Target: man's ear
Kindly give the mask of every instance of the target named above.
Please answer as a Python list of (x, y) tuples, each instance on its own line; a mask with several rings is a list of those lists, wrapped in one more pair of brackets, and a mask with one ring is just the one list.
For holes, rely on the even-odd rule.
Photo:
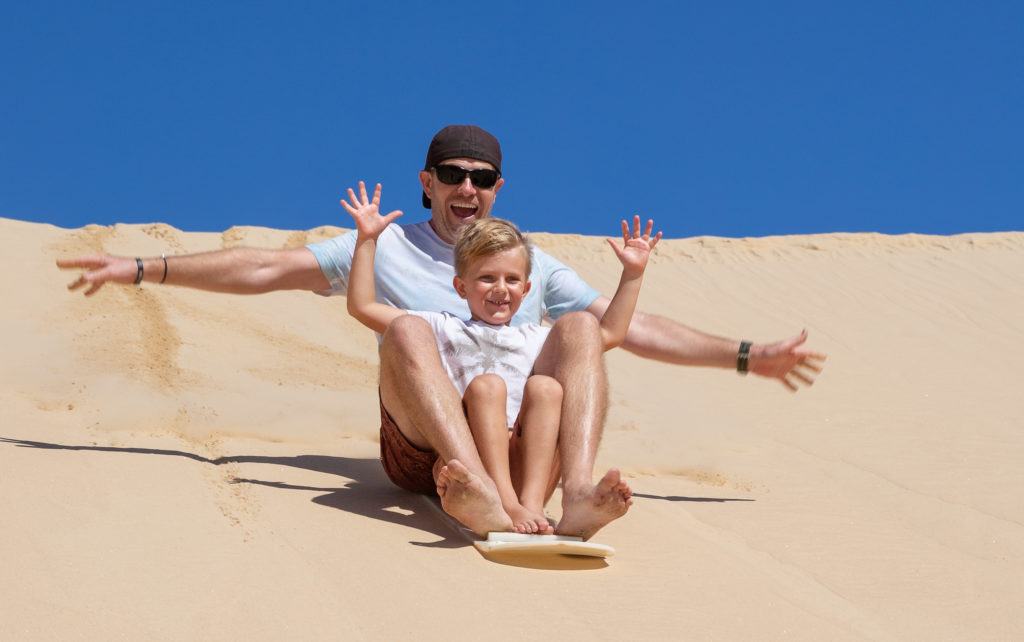
[(430, 171), (423, 170), (419, 172), (419, 178), (424, 193), (428, 199), (432, 198), (431, 191), (432, 181), (433, 177)]
[(460, 298), (466, 299), (466, 288), (465, 283), (457, 274), (453, 279), (453, 285)]

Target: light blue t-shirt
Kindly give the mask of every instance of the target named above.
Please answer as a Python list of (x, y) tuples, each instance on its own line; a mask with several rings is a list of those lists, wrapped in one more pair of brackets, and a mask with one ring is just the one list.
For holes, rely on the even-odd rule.
[[(375, 262), (376, 300), (400, 309), (449, 313), (463, 319), (470, 319), (470, 312), (466, 303), (455, 291), (452, 283), (454, 275), (453, 246), (441, 240), (427, 221), (421, 223), (406, 225), (391, 224), (378, 238)], [(532, 287), (512, 321), (512, 325), (539, 324), (544, 317), (555, 319), (568, 312), (586, 310), (600, 294), (583, 281), (573, 270), (535, 247), (531, 276)], [(305, 246), (315, 255), (324, 275), (332, 285), (330, 289), (319, 293), (325, 295), (346, 294), (356, 239), (356, 231)]]

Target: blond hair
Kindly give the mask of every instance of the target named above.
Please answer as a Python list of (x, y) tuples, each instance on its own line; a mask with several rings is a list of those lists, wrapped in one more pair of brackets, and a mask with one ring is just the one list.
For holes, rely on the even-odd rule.
[(523, 247), (526, 259), (526, 278), (531, 274), (533, 244), (525, 237), (514, 224), (504, 219), (488, 217), (473, 222), (462, 230), (454, 247), (454, 264), (456, 275), (463, 276), (472, 261), (518, 247)]

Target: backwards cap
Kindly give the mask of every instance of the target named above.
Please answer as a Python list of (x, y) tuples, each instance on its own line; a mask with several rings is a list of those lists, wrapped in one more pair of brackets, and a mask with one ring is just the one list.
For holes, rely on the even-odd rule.
[[(454, 158), (468, 158), (490, 163), (500, 174), (502, 155), (499, 142), (492, 134), (475, 125), (449, 125), (440, 130), (433, 138), (427, 152), (424, 170), (428, 171), (443, 161)], [(423, 206), (428, 209), (432, 206), (430, 200), (424, 192), (422, 198)]]

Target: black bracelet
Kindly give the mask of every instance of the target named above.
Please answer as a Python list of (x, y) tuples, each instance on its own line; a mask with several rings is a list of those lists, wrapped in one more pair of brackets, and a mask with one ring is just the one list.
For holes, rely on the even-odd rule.
[(163, 275), (159, 283), (163, 285), (166, 280), (168, 271), (168, 266), (166, 256), (165, 254), (161, 254), (161, 259), (163, 260), (163, 264), (164, 268)]
[(143, 279), (144, 271), (143, 262), (141, 258), (137, 257), (135, 259), (137, 266), (137, 273), (136, 278), (134, 282), (135, 285), (139, 285)]
[(737, 357), (737, 372), (744, 375), (748, 373), (749, 357), (749, 352), (753, 342), (745, 341), (741, 341)]

